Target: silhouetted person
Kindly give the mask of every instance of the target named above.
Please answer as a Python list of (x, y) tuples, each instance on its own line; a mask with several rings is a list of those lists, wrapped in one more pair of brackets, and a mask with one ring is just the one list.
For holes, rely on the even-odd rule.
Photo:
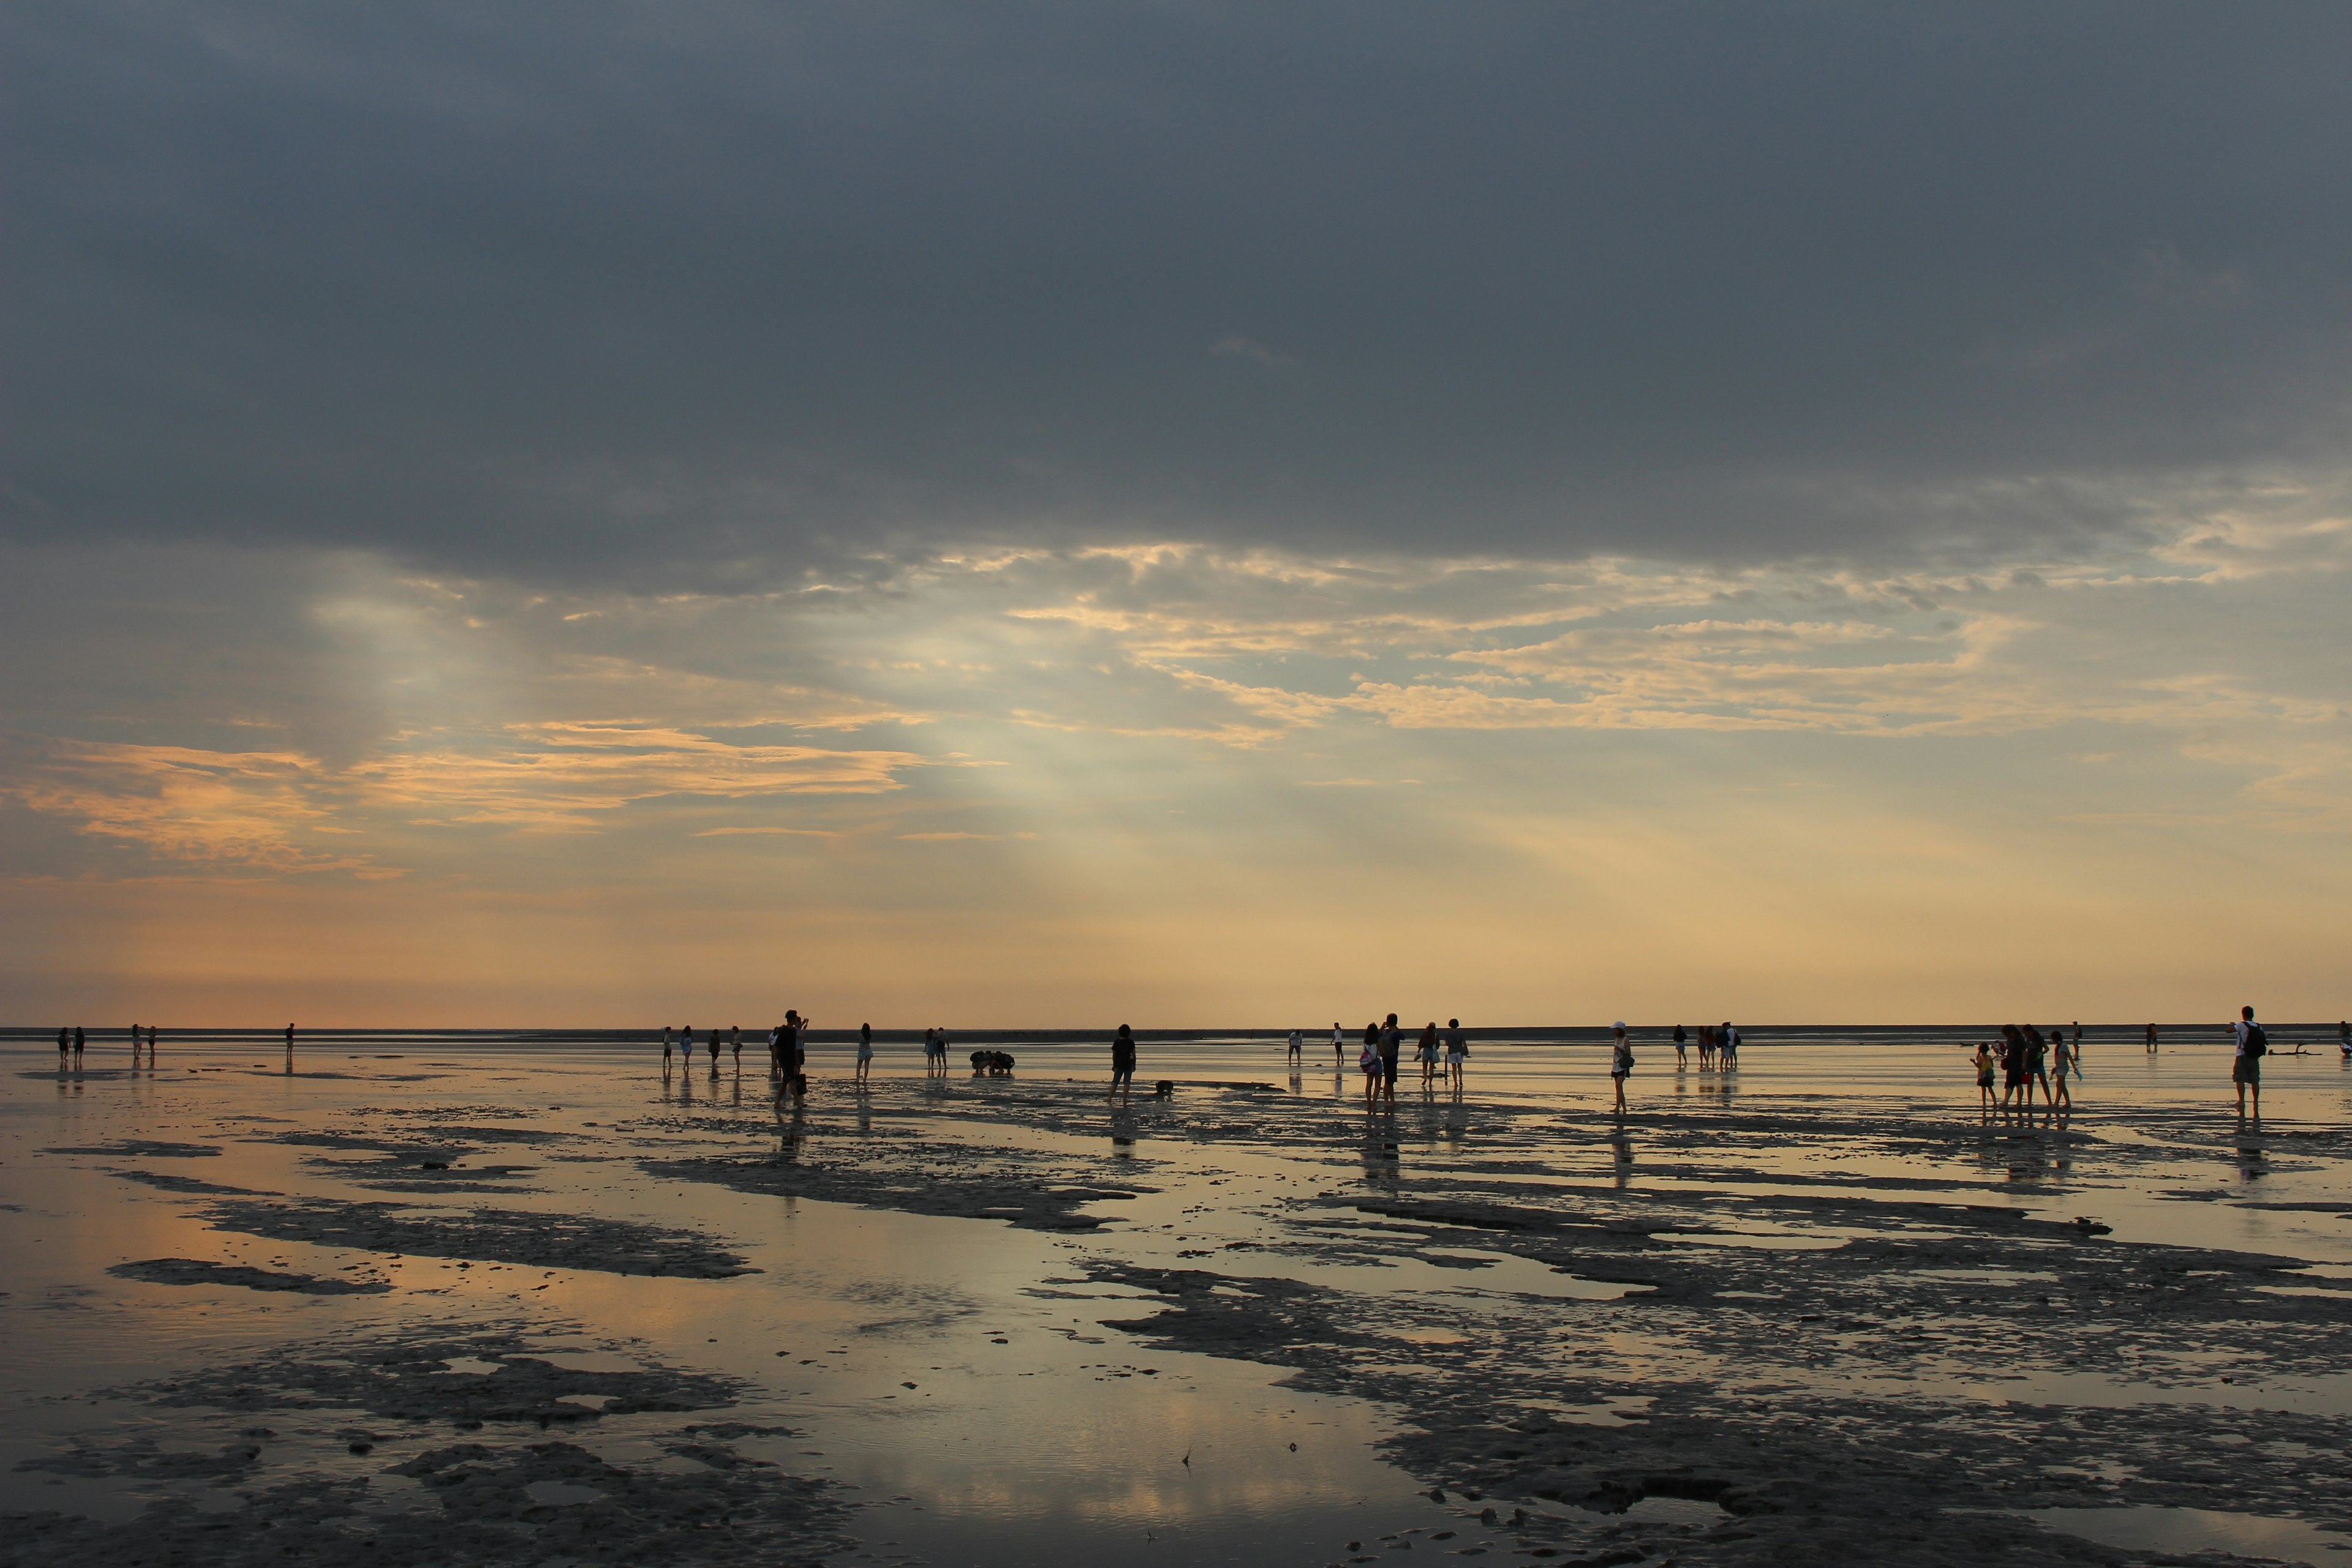
[(1109, 1094), (1120, 1096), (1123, 1103), (1131, 1099), (1132, 1083), (1137, 1065), (1137, 1047), (1129, 1025), (1118, 1026), (1111, 1045), (1112, 1080)]

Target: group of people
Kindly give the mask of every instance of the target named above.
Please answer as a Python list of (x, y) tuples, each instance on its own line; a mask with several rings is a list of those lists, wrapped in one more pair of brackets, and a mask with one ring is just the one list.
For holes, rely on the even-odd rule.
[[(88, 1042), (87, 1031), (81, 1026), (60, 1026), (57, 1038), (59, 1070), (79, 1069), (83, 1066)], [(148, 1064), (152, 1067), (156, 1031), (154, 1027), (133, 1025), (129, 1030), (132, 1068), (139, 1066), (143, 1047)]]
[[(2071, 1039), (2065, 1027), (2053, 1026), (2047, 1035), (2032, 1026), (2002, 1025), (1998, 1050), (1990, 1041), (1974, 1045), (1971, 1062), (1976, 1070), (1981, 1107), (1987, 1110), (2032, 1110), (2035, 1086), (2040, 1086), (2046, 1107), (2073, 1109), (2068, 1077), (2082, 1078), (2082, 1029), (2078, 1021), (2073, 1026)], [(2001, 1071), (2001, 1091), (1996, 1101), (1994, 1089), (1996, 1067)]]
[[(1367, 1104), (1378, 1100), (1393, 1100), (1403, 1058), (1405, 1032), (1396, 1013), (1389, 1013), (1383, 1021), (1366, 1025), (1357, 1059)], [(1427, 1022), (1415, 1038), (1413, 1060), (1421, 1067), (1421, 1081), (1425, 1090), (1433, 1089), (1441, 1077), (1457, 1094), (1463, 1087), (1469, 1047), (1458, 1019), (1450, 1019), (1442, 1030), (1433, 1020)], [(1336, 1021), (1331, 1029), (1336, 1071), (1344, 1068), (1349, 1033)], [(1295, 1029), (1289, 1037), (1288, 1055), (1303, 1061), (1303, 1036)]]
[[(1681, 1025), (1675, 1026), (1672, 1037), (1678, 1068), (1688, 1066), (1688, 1049), (1695, 1043), (1699, 1056), (1699, 1071), (1737, 1068), (1740, 1034), (1729, 1022), (1717, 1026), (1700, 1026), (1695, 1042)], [(1614, 1026), (1622, 1039), (1625, 1026), (1622, 1021)]]

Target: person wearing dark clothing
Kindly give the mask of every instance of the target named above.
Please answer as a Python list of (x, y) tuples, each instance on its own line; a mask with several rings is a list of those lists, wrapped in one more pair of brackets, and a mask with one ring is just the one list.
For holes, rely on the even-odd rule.
[(1118, 1027), (1111, 1047), (1112, 1079), (1109, 1094), (1131, 1100), (1132, 1084), (1137, 1063), (1137, 1049), (1129, 1026), (1123, 1024)]

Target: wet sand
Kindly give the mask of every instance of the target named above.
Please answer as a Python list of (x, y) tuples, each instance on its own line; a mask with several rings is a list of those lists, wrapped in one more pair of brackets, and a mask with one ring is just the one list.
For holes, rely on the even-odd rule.
[(1366, 1110), (1354, 1072), (1288, 1074), (1276, 1041), (1144, 1045), (1143, 1078), (1178, 1080), (1171, 1099), (1105, 1102), (1106, 1048), (1019, 1044), (1012, 1079), (924, 1078), (913, 1049), (889, 1047), (863, 1094), (840, 1047), (819, 1047), (806, 1110), (773, 1116), (762, 1063), (660, 1073), (658, 1047), (313, 1045), (296, 1062), (222, 1042), (58, 1076), (32, 1050), (0, 1057), (0, 1229), (11, 1264), (0, 1305), (0, 1479), (14, 1562), (212, 1563), (355, 1554), (372, 1563), (1024, 1563), (1149, 1551), (1168, 1563), (1373, 1562), (1404, 1551), (1537, 1563), (2182, 1563), (2200, 1550), (2317, 1563), (2352, 1558), (2352, 1224), (2347, 1072), (2333, 1052), (2270, 1062), (2266, 1121), (2242, 1129), (2227, 1108), (2226, 1053), (2095, 1040), (2073, 1118), (1984, 1121), (1955, 1040), (1822, 1037), (1749, 1043), (1736, 1074), (1674, 1070), (1670, 1047), (1644, 1047), (1629, 1116), (1609, 1116), (1605, 1051), (1583, 1045), (1480, 1043), (1462, 1097), (1406, 1079), (1393, 1110)]

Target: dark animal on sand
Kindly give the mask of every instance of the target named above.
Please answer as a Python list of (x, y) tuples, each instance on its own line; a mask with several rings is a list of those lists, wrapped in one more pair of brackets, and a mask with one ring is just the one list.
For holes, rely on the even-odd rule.
[(1006, 1076), (1011, 1074), (1016, 1061), (1012, 1054), (1003, 1051), (982, 1049), (971, 1052), (970, 1057), (974, 1075)]

